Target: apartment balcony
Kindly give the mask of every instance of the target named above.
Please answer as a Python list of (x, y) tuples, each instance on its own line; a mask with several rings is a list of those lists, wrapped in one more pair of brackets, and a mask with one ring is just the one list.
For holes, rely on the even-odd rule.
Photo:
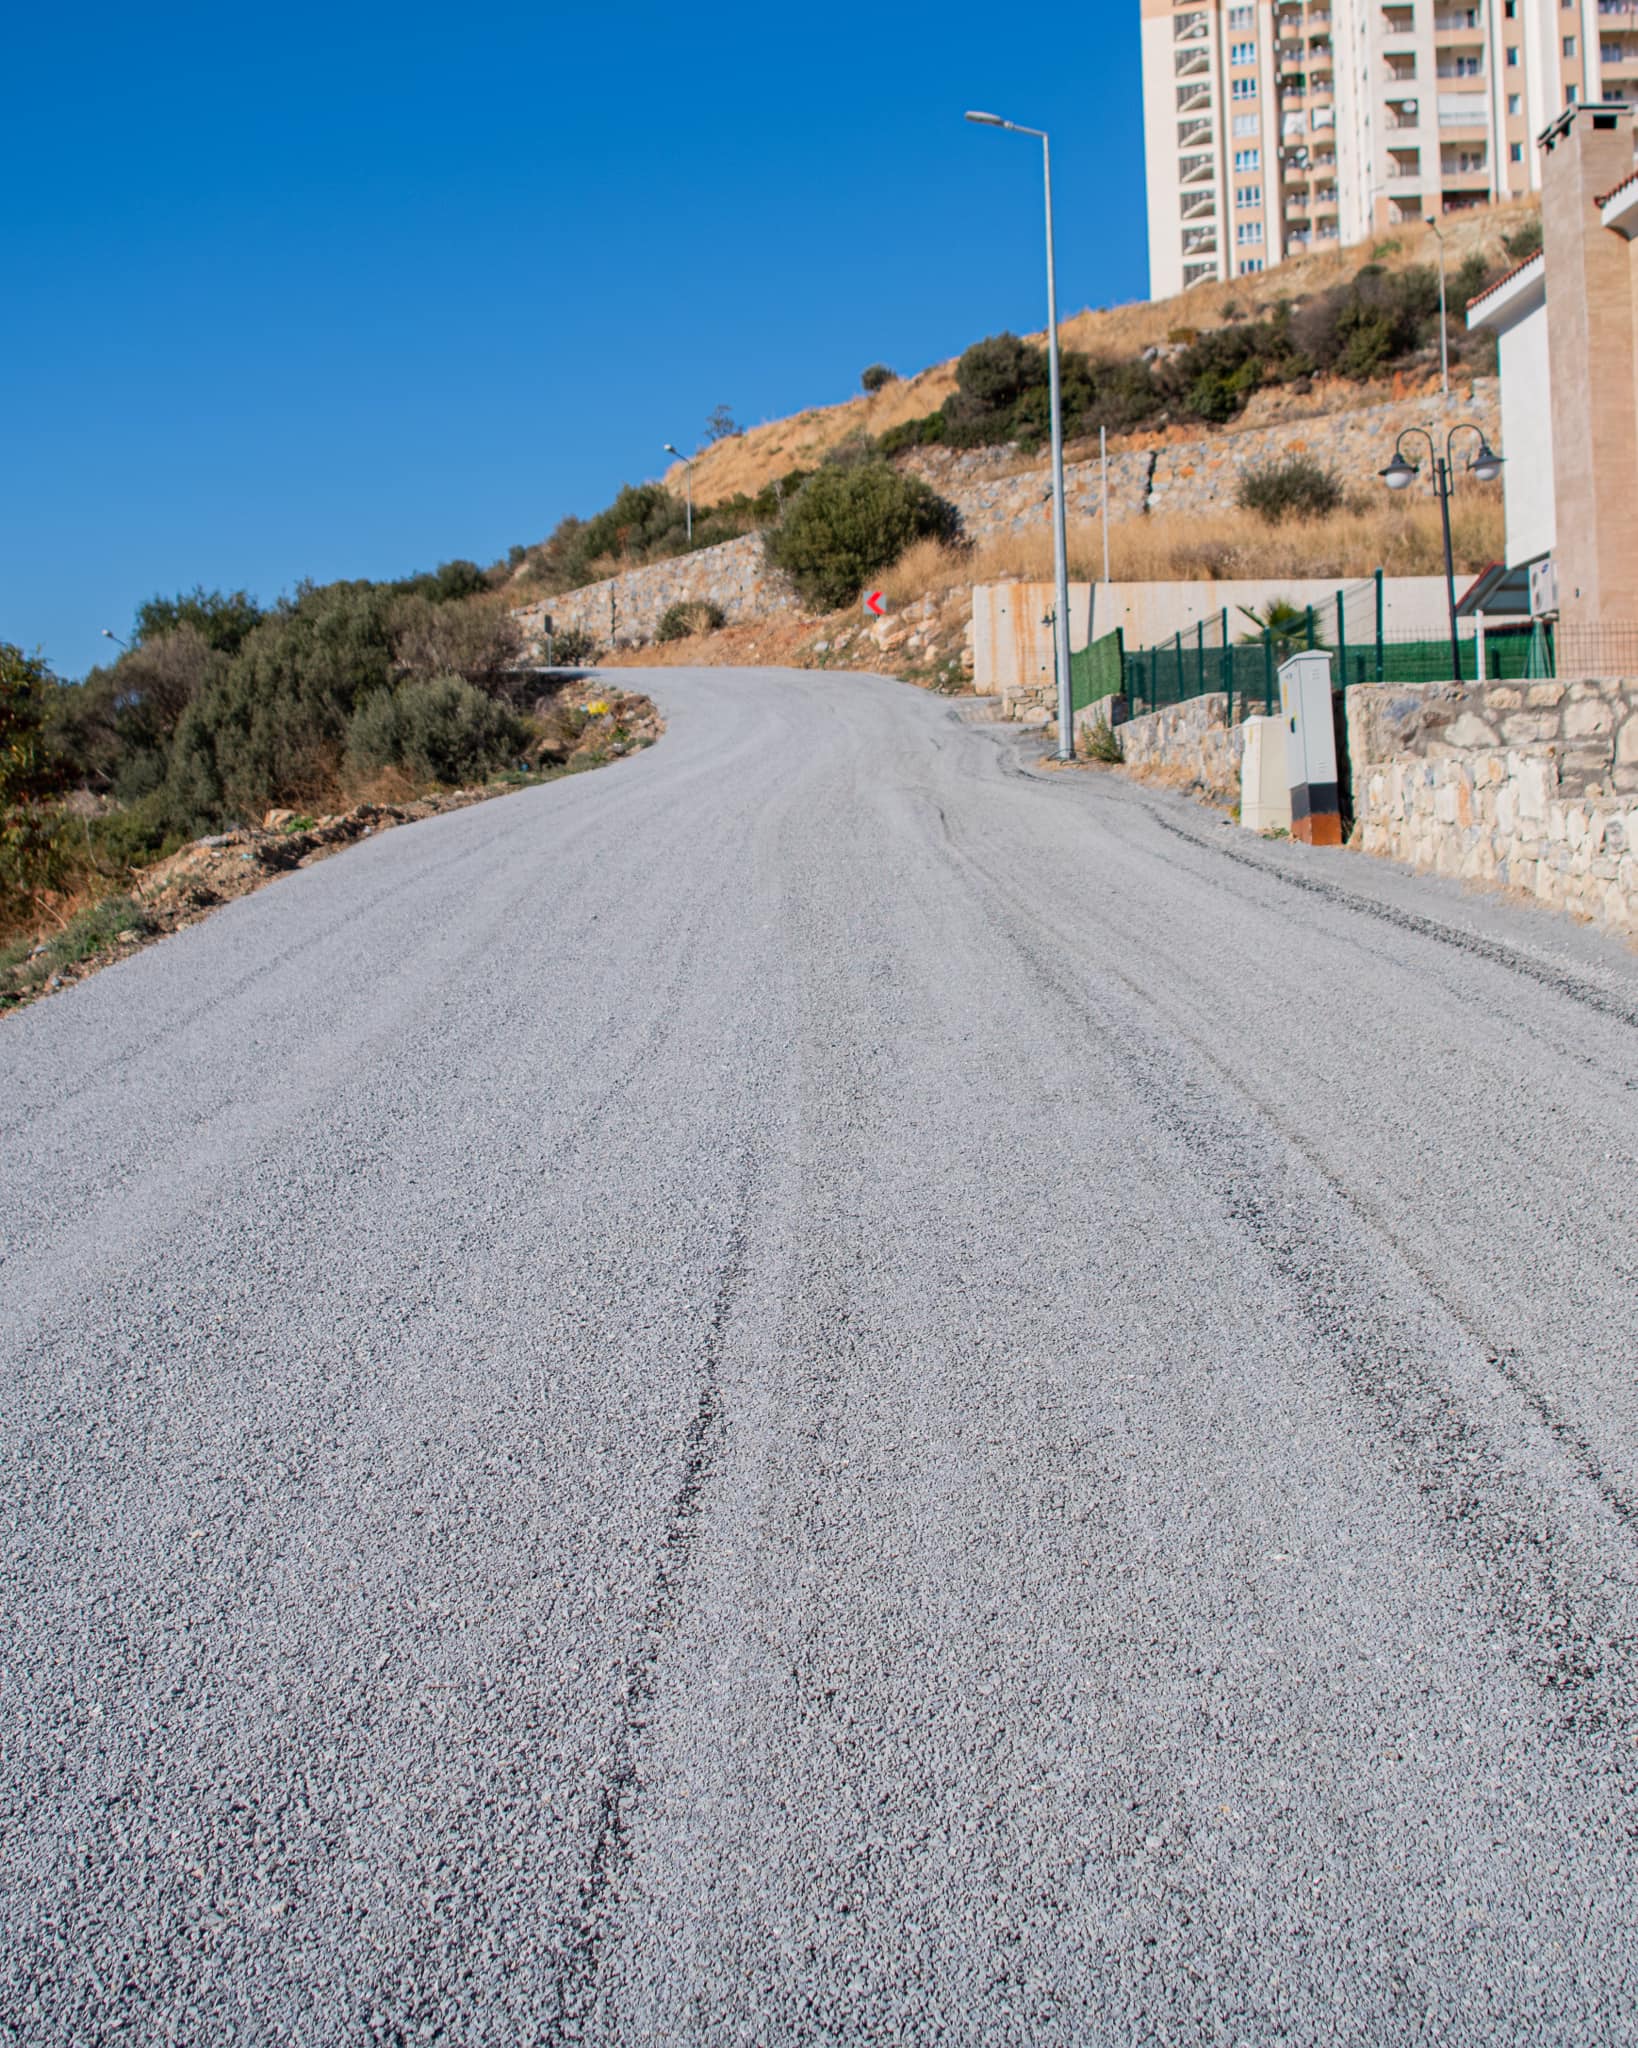
[(1178, 87), (1176, 91), (1177, 110), (1181, 115), (1197, 107), (1210, 107), (1212, 100), (1212, 86), (1208, 81), (1187, 84)]
[(1179, 78), (1208, 76), (1211, 68), (1211, 57), (1209, 47), (1202, 44), (1194, 44), (1174, 50), (1174, 75)]
[(1442, 38), (1453, 38), (1464, 39), (1481, 38), (1487, 33), (1482, 17), (1477, 9), (1465, 9), (1454, 12), (1435, 15), (1434, 24), (1436, 34)]
[(1482, 67), (1476, 61), (1469, 65), (1437, 65), (1435, 75), (1440, 82), (1471, 84), (1477, 86), (1483, 83), (1484, 75)]
[(1627, 69), (1638, 63), (1638, 47), (1630, 44), (1623, 46), (1610, 46), (1608, 50), (1601, 51), (1601, 64), (1604, 68)]
[(1383, 31), (1391, 36), (1414, 33), (1415, 23), (1414, 9), (1408, 6), (1403, 7), (1384, 7), (1383, 12)]
[(1178, 123), (1178, 147), (1182, 152), (1210, 146), (1213, 140), (1213, 122), (1208, 119), (1196, 119)]
[(1490, 168), (1487, 162), (1447, 162), (1441, 164), (1441, 182), (1447, 191), (1456, 190), (1467, 192), (1477, 188), (1488, 189), (1490, 182)]
[(1456, 98), (1441, 99), (1438, 114), (1438, 125), (1441, 131), (1468, 130), (1480, 134), (1488, 134), (1488, 104), (1482, 95), (1467, 96), (1466, 105)]
[(1199, 10), (1174, 16), (1174, 42), (1194, 39), (1209, 40), (1209, 24), (1207, 15)]
[(1216, 208), (1215, 190), (1211, 188), (1197, 188), (1184, 193), (1180, 209), (1180, 218), (1185, 221), (1205, 219), (1215, 216)]
[(1182, 251), (1185, 257), (1198, 256), (1215, 253), (1218, 245), (1215, 226), (1185, 229), (1182, 238)]
[(1196, 185), (1212, 177), (1214, 170), (1214, 160), (1211, 154), (1198, 154), (1184, 157), (1179, 161), (1179, 183), (1185, 185)]
[(1218, 272), (1218, 267), (1215, 261), (1206, 262), (1188, 262), (1183, 265), (1183, 289), (1188, 289), (1199, 283), (1216, 279)]
[(1310, 120), (1311, 131), (1317, 132), (1335, 128), (1335, 108), (1329, 105), (1311, 109)]
[(1388, 61), (1381, 74), (1383, 82), (1390, 85), (1398, 85), (1415, 82), (1417, 77), (1417, 71), (1414, 58), (1406, 59), (1401, 58)]

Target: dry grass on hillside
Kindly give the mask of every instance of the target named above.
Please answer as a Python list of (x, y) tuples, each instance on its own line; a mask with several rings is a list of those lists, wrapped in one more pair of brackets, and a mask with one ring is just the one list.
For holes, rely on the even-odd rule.
[[(1443, 569), (1441, 525), (1436, 503), (1388, 501), (1365, 510), (1345, 509), (1325, 518), (1271, 528), (1243, 510), (1122, 520), (1111, 525), (1111, 570), (1115, 581), (1328, 577), (1351, 579), (1379, 565), (1391, 575), (1436, 574)], [(925, 540), (909, 550), (881, 580), (886, 594), (900, 605), (961, 582), (1049, 581), (1053, 575), (1050, 526), (1044, 521), (1026, 533), (1001, 536), (966, 551)], [(1459, 573), (1472, 575), (1503, 556), (1503, 511), (1499, 492), (1453, 500), (1453, 548)], [(1071, 523), (1068, 535), (1070, 575), (1076, 581), (1094, 581), (1102, 576), (1102, 525), (1095, 519)]]
[[(1256, 278), (1201, 285), (1173, 298), (1084, 311), (1062, 321), (1063, 344), (1099, 356), (1125, 358), (1163, 341), (1179, 327), (1209, 328), (1223, 323), (1230, 305), (1249, 318), (1284, 297), (1298, 298), (1351, 277), (1363, 261), (1376, 260), (1393, 270), (1437, 261), (1437, 244), (1428, 226), (1398, 226), (1374, 241), (1292, 260)], [(694, 461), (693, 484), (696, 504), (710, 504), (743, 491), (751, 495), (793, 468), (813, 466), (827, 451), (858, 432), (877, 436), (891, 427), (935, 411), (955, 388), (954, 359), (892, 384), (874, 396), (862, 395), (758, 426), (708, 448)], [(1443, 224), (1448, 269), (1453, 273), (1470, 251), (1484, 247), (1494, 254), (1502, 236), (1515, 230), (1538, 206), (1533, 196), (1451, 217)], [(680, 463), (666, 473), (666, 484), (680, 493), (684, 477)]]

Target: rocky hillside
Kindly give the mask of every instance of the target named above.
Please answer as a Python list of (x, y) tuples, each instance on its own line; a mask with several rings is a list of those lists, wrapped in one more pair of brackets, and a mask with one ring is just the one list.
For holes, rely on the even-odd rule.
[[(1174, 298), (1081, 312), (1062, 323), (1064, 346), (1098, 357), (1121, 358), (1176, 346), (1181, 331), (1207, 332), (1229, 321), (1270, 314), (1282, 298), (1296, 301), (1344, 281), (1369, 260), (1392, 272), (1438, 262), (1438, 245), (1429, 227), (1401, 227), (1376, 242), (1312, 255), (1288, 262), (1254, 280), (1202, 285)], [(956, 390), (954, 358), (879, 390), (754, 427), (706, 448), (694, 461), (693, 488), (697, 505), (712, 505), (740, 494), (753, 496), (793, 470), (811, 468), (830, 450), (863, 433), (875, 437), (936, 411)], [(1446, 268), (1451, 276), (1475, 253), (1492, 252), (1500, 239), (1519, 230), (1539, 209), (1531, 197), (1452, 218), (1444, 226)], [(1404, 394), (1391, 378), (1375, 384), (1340, 384), (1320, 392), (1322, 410), (1354, 409)], [(1273, 389), (1254, 393), (1238, 425), (1272, 424), (1294, 403), (1291, 392)], [(1111, 441), (1115, 448), (1155, 445), (1156, 433), (1149, 429)], [(682, 494), (682, 464), (666, 472), (667, 487)], [(1187, 439), (1187, 431), (1173, 429), (1171, 438)]]

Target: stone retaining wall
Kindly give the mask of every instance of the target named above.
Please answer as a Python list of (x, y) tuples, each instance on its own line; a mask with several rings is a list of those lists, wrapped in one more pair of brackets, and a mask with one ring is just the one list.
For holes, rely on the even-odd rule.
[(762, 535), (754, 532), (693, 553), (637, 567), (612, 578), (520, 608), (517, 615), (532, 643), (538, 648), (545, 618), (550, 616), (557, 630), (573, 627), (590, 631), (603, 647), (639, 645), (652, 640), (661, 615), (672, 603), (710, 601), (720, 607), (730, 623), (801, 611), (798, 598), (780, 573), (768, 563)]
[[(1374, 479), (1403, 427), (1426, 424), (1437, 409), (1437, 400), (1417, 396), (1345, 412), (1234, 430), (1193, 441), (1122, 450), (1109, 457), (1112, 523), (1153, 513), (1201, 513), (1233, 507), (1241, 475), (1274, 460), (1305, 452), (1359, 488), (1376, 488)], [(545, 615), (562, 627), (584, 627), (606, 645), (636, 645), (651, 640), (661, 614), (675, 601), (715, 602), (731, 623), (802, 611), (785, 578), (768, 564), (761, 534), (753, 533), (691, 554), (634, 568), (614, 578), (519, 609), (526, 631), (537, 638)], [(921, 477), (957, 506), (969, 538), (983, 540), (1045, 524), (1049, 469), (1045, 459), (1021, 468), (1013, 451), (925, 448), (897, 457), (898, 466)], [(1066, 465), (1066, 499), (1071, 520), (1095, 518), (1100, 506), (1100, 466), (1096, 459)], [(1493, 378), (1478, 378), (1468, 399), (1456, 394), (1464, 418), (1475, 419), (1499, 447), (1498, 385)]]
[(1118, 727), (1126, 766), (1133, 773), (1186, 789), (1215, 803), (1238, 804), (1240, 797), (1240, 764), (1244, 743), (1244, 725), (1226, 725), (1228, 705), (1225, 693), (1210, 693), (1127, 721)]
[[(1232, 508), (1243, 473), (1295, 454), (1308, 454), (1360, 491), (1377, 488), (1375, 479), (1404, 427), (1428, 425), (1438, 412), (1438, 400), (1419, 395), (1345, 412), (1233, 430), (1193, 441), (1112, 452), (1109, 461), (1111, 522), (1152, 513), (1198, 514)], [(1045, 519), (1044, 496), (1050, 481), (1046, 462), (1019, 469), (1016, 455), (926, 447), (899, 456), (899, 466), (919, 476), (959, 507), (969, 537), (981, 540), (1024, 529)], [(1070, 519), (1095, 519), (1100, 509), (1100, 463), (1096, 459), (1065, 464), (1066, 503)], [(1470, 397), (1452, 393), (1464, 419), (1475, 420), (1500, 449), (1499, 383), (1487, 377), (1474, 379)]]
[(1549, 684), (1353, 688), (1347, 694), (1357, 840), (1364, 850), (1457, 878), (1523, 890), (1544, 903), (1638, 934), (1638, 683), (1572, 680)]

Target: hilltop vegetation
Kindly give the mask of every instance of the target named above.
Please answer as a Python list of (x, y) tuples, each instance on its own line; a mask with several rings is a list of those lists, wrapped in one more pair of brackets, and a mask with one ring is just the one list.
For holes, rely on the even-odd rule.
[[(1354, 252), (1293, 263), (1239, 287), (1204, 287), (1168, 303), (1067, 321), (1062, 356), (1062, 400), (1066, 438), (1208, 430), (1232, 424), (1262, 390), (1357, 387), (1362, 399), (1386, 377), (1429, 372), (1440, 358), (1439, 272), (1432, 262), (1411, 260), (1399, 235)], [(975, 343), (953, 363), (904, 381), (878, 363), (863, 372), (864, 398), (749, 433), (723, 433), (696, 459), (694, 536), (689, 543), (684, 500), (662, 482), (624, 487), (609, 508), (589, 519), (567, 518), (540, 548), (512, 550), (515, 594), (557, 594), (630, 567), (706, 546), (756, 528), (769, 530), (772, 558), (793, 565), (813, 527), (835, 510), (836, 491), (821, 479), (838, 464), (851, 472), (922, 447), (1014, 449), (1027, 458), (1042, 449), (1049, 432), (1048, 364), (1042, 340), (1003, 332)], [(1465, 302), (1539, 242), (1539, 214), (1516, 206), (1451, 224), (1445, 343), (1454, 369), (1471, 374), (1494, 368), (1494, 337), (1466, 331)], [(756, 483), (705, 503), (712, 481), (749, 473)], [(779, 464), (791, 446), (813, 451), (812, 461)], [(824, 582), (823, 602), (834, 603), (842, 582), (834, 575)], [(894, 558), (876, 546), (870, 574)], [(806, 594), (820, 603), (820, 583), (811, 581)]]

